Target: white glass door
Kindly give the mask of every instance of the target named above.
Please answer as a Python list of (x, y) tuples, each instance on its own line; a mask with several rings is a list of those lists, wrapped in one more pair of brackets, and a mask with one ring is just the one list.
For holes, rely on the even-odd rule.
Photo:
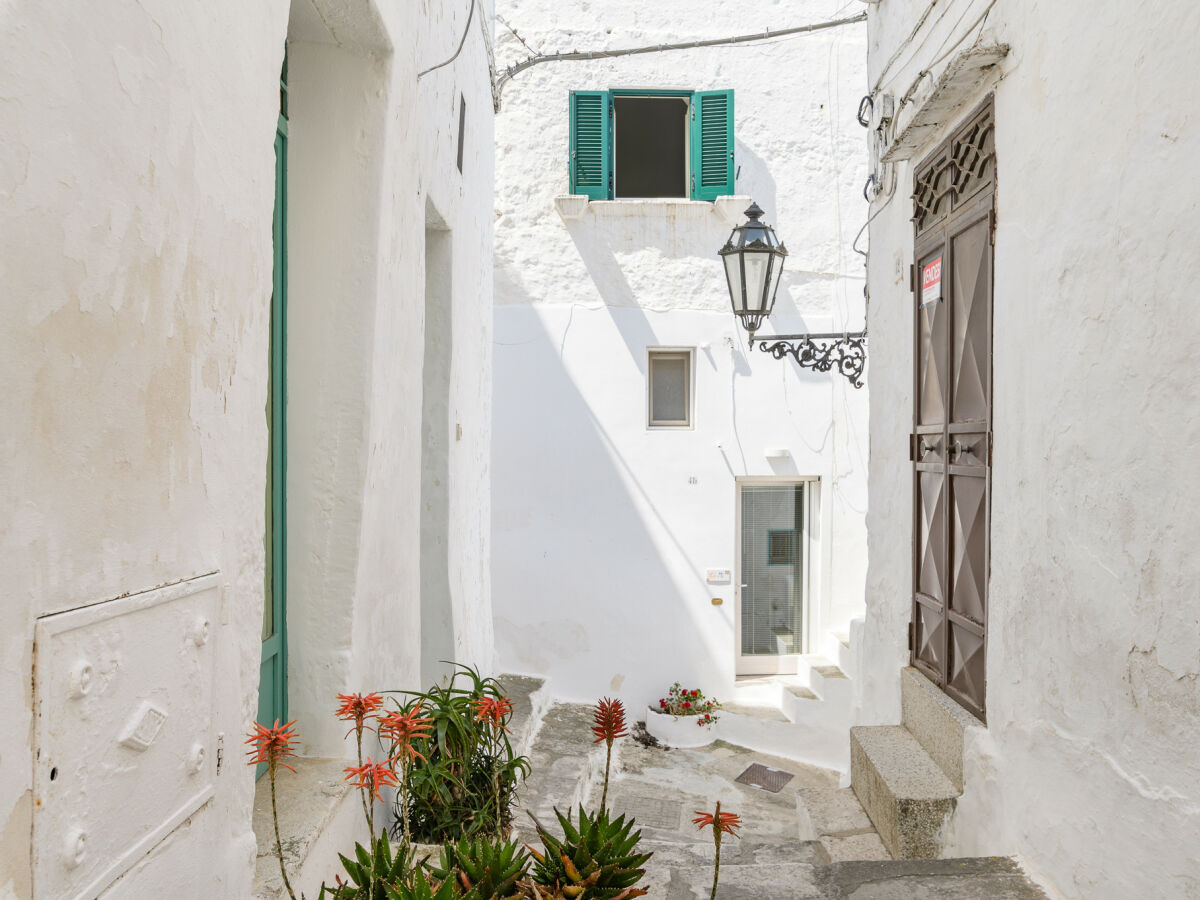
[(804, 481), (755, 481), (739, 480), (738, 491), (739, 516), (738, 599), (736, 638), (738, 645), (737, 674), (789, 674), (797, 672), (797, 658), (807, 651), (809, 557), (807, 543), (809, 491)]

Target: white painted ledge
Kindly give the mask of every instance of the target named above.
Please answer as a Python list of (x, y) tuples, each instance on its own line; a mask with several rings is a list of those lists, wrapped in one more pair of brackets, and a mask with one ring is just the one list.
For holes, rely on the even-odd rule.
[(928, 94), (918, 102), (914, 110), (906, 120), (899, 122), (895, 138), (881, 157), (881, 162), (886, 163), (910, 159), (917, 155), (949, 125), (954, 123), (966, 103), (974, 96), (1009, 52), (1008, 44), (992, 43), (972, 46), (954, 56), (937, 78)]
[(741, 221), (743, 212), (752, 202), (752, 197), (740, 195), (722, 196), (711, 202), (676, 198), (601, 200), (589, 201), (586, 196), (566, 194), (554, 197), (555, 208), (564, 221), (574, 221), (583, 217), (585, 213), (604, 218), (692, 218), (711, 215), (731, 227)]
[[(341, 869), (338, 853), (350, 854), (356, 842), (366, 843), (367, 830), (358, 793), (344, 779), (344, 767), (355, 764), (351, 760), (302, 758), (291, 761), (297, 772), (280, 771), (277, 777), (276, 791), (281, 841), (290, 880), (295, 891), (316, 898), (323, 880), (331, 883)], [(256, 782), (253, 824), (258, 846), (252, 897), (256, 900), (274, 900), (286, 896), (280, 875), (270, 811), (269, 781), (265, 775)], [(377, 823), (388, 821), (385, 807), (380, 803), (375, 812)]]

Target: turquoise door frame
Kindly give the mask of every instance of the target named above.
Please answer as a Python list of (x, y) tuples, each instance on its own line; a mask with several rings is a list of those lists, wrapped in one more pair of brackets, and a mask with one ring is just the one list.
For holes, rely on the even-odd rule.
[[(275, 201), (273, 219), (273, 288), (270, 313), (270, 360), (267, 410), (269, 439), (267, 505), (265, 596), (257, 721), (267, 726), (287, 720), (286, 537), (286, 452), (287, 232), (287, 143), (288, 137), (286, 59), (281, 84), (281, 107), (275, 140)], [(258, 767), (256, 777), (265, 772), (265, 764)]]

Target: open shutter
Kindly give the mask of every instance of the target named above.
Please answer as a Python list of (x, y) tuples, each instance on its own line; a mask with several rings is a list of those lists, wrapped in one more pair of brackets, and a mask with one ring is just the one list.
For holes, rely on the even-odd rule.
[(570, 95), (570, 193), (584, 195), (593, 200), (609, 199), (612, 179), (612, 156), (610, 98), (608, 91), (572, 91)]
[(692, 199), (710, 201), (719, 196), (734, 194), (734, 99), (732, 90), (695, 92), (692, 101), (691, 141)]

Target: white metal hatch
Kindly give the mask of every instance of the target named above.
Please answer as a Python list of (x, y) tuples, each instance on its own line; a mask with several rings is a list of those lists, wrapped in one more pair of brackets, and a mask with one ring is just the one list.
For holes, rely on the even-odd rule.
[(34, 891), (36, 898), (93, 898), (213, 796), (216, 760), (213, 742), (213, 646), (220, 596), (216, 574), (38, 619), (35, 632), (35, 672), (34, 817), (32, 839)]

